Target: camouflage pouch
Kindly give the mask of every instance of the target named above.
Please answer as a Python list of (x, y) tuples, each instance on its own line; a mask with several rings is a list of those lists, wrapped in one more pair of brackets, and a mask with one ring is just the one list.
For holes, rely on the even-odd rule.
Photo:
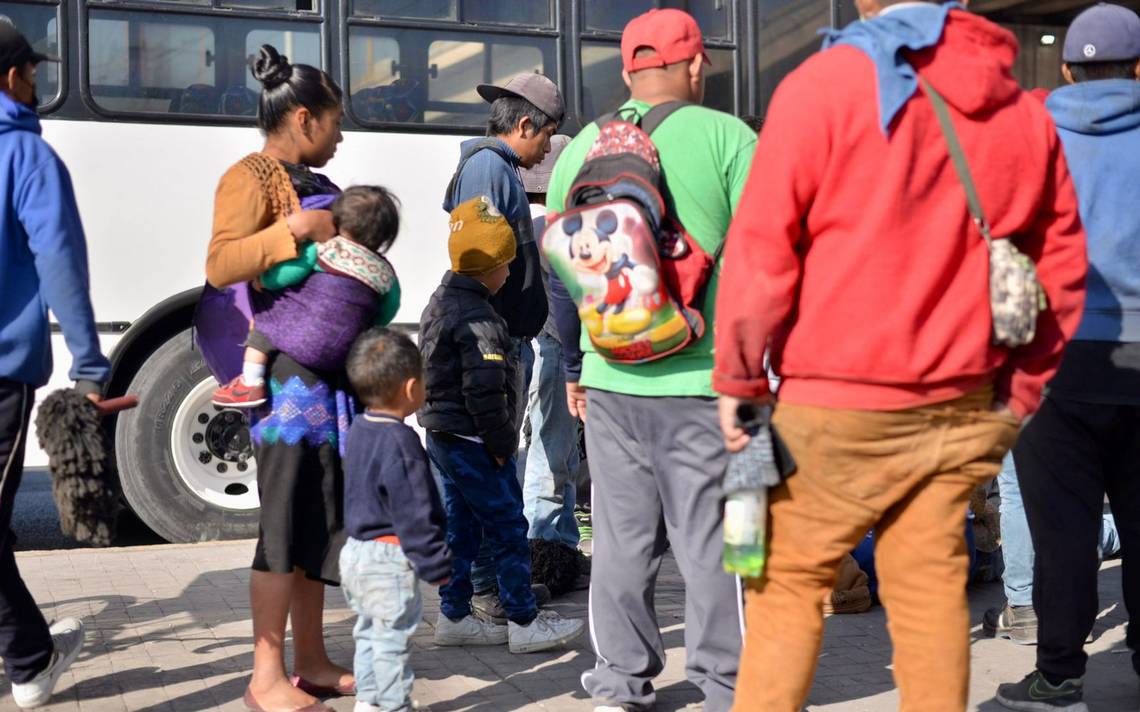
[(948, 145), (951, 158), (966, 195), (969, 209), (976, 226), (987, 245), (989, 258), (989, 284), (993, 345), (1015, 348), (1031, 343), (1035, 337), (1038, 315), (1047, 305), (1046, 296), (1038, 280), (1035, 265), (1031, 259), (1019, 250), (1010, 239), (993, 239), (963, 151), (944, 100), (926, 80), (921, 79), (924, 89), (931, 101)]

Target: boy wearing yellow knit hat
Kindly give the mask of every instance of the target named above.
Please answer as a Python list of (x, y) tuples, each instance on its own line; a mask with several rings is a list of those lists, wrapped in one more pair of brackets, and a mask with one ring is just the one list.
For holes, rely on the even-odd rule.
[[(448, 521), (447, 541), (454, 557), (451, 580), (440, 588), (441, 612), (435, 630), (436, 645), (483, 645), (508, 643), (512, 653), (534, 652), (565, 644), (583, 633), (583, 620), (563, 619), (552, 611), (539, 611), (531, 587), (531, 563), (522, 496), (515, 463), (518, 441), (516, 374), (506, 322), (495, 312), (488, 299), (504, 285), (517, 246), (512, 228), (487, 197), (481, 196), (458, 205), (451, 213), (449, 247), (451, 265), (420, 319), (420, 347), (425, 362), (427, 399), (417, 418), (427, 433), (427, 450), (432, 463), (441, 474)], [(493, 553), (501, 603), (510, 622), (505, 626), (483, 621), (472, 615), (471, 567), (485, 537)]]

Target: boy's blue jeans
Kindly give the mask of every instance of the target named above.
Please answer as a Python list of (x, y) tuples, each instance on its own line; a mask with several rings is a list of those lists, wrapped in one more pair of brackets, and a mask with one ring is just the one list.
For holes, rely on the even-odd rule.
[(578, 548), (579, 533), (574, 514), (579, 457), (576, 421), (568, 411), (565, 382), (561, 364), (561, 346), (557, 339), (541, 333), (536, 339), (535, 374), (529, 389), (529, 413), (533, 443), (527, 453), (524, 484), (524, 513), (529, 523), (528, 537), (560, 543), (572, 548)]
[(472, 565), (485, 541), (495, 567), (500, 602), (510, 621), (527, 626), (537, 615), (536, 601), (530, 586), (531, 566), (526, 519), (523, 513), (522, 495), (513, 456), (502, 467), (494, 462), (482, 444), (445, 434), (429, 432), (427, 436), (427, 453), (443, 480), (443, 496), (448, 518), (447, 542), (452, 553), (453, 566), (450, 582), (440, 588), (441, 612), (454, 621), (470, 615), (473, 590), (471, 575)]
[(414, 675), (409, 663), (409, 642), (422, 616), (422, 601), (418, 580), (412, 566), (398, 545), (375, 541), (364, 541), (348, 538), (340, 553), (341, 580), (346, 599), (358, 616), (353, 632), (355, 643), (354, 673), (356, 680), (357, 700), (379, 707), (388, 712), (410, 712)]
[[(1000, 501), (1000, 526), (1004, 566), (1003, 583), (1007, 602), (1013, 606), (1030, 606), (1033, 602), (1033, 577), (1035, 554), (1011, 451), (1005, 457), (998, 478)], [(1101, 557), (1115, 555), (1121, 549), (1114, 518), (1111, 514), (1103, 514), (1100, 538)]]

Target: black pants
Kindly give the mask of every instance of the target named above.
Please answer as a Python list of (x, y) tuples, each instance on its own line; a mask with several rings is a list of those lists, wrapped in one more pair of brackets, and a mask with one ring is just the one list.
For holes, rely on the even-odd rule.
[[(1131, 616), (1140, 613), (1140, 407), (1096, 404), (1046, 396), (1039, 412), (1030, 420), (1014, 449), (1014, 458), (1035, 554), (1033, 602), (1038, 618), (1037, 668), (1054, 681), (1084, 676), (1087, 660), (1084, 644), (1098, 613), (1097, 579), (1099, 567), (1098, 542), (1104, 498), (1107, 492), (1121, 540), (1124, 603)], [(1133, 666), (1140, 674), (1140, 627), (1130, 618), (1126, 639), (1133, 652)]]
[(16, 545), (16, 535), (11, 529), (11, 511), (16, 503), (16, 492), (19, 488), (19, 479), (24, 473), (24, 444), (27, 440), (28, 417), (32, 415), (32, 386), (0, 379), (0, 654), (11, 682), (26, 682), (47, 668), (51, 655), (51, 637), (48, 632), (48, 626), (19, 574), (13, 549)]
[(26, 683), (47, 667), (54, 648), (46, 622), (21, 578), (13, 552), (16, 538), (10, 527), (16, 495), (22, 476), (24, 452), (33, 400), (33, 388), (28, 385), (0, 379), (0, 655), (3, 659), (8, 677), (12, 683)]

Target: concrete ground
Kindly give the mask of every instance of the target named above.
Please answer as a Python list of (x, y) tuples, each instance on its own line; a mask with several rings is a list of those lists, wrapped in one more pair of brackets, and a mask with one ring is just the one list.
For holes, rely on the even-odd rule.
[[(244, 710), (241, 699), (251, 661), (251, 627), (247, 584), (253, 541), (95, 550), (87, 549), (17, 554), (23, 574), (48, 619), (80, 615), (88, 622), (88, 646), (71, 670), (62, 677), (48, 712)], [(430, 641), (439, 603), (433, 588), (425, 588), (425, 618), (415, 639), (412, 657), (417, 676), (416, 697), (439, 711), (590, 710), (590, 705), (577, 680), (593, 662), (588, 637), (559, 652), (516, 656), (501, 648), (436, 648)], [(877, 712), (896, 709), (884, 612), (880, 607), (866, 614), (830, 618), (809, 710)], [(1094, 712), (1136, 711), (1140, 706), (1140, 696), (1123, 641), (1126, 616), (1120, 595), (1120, 562), (1107, 562), (1101, 572), (1101, 615), (1094, 631), (1086, 697)], [(659, 711), (679, 710), (700, 700), (696, 688), (684, 680), (683, 585), (675, 564), (667, 558), (657, 592), (658, 612), (669, 656), (666, 669), (657, 682)], [(998, 682), (1020, 679), (1033, 667), (1033, 649), (981, 637), (980, 626), (974, 626), (972, 650), (971, 710), (998, 710), (992, 696)], [(326, 618), (331, 657), (351, 667), (353, 618), (338, 590), (329, 589)], [(971, 590), (973, 621), (980, 622), (983, 610), (1001, 600), (1000, 584)], [(586, 616), (586, 592), (579, 592), (558, 601), (554, 607), (566, 616)], [(0, 710), (14, 709), (6, 680), (0, 679)], [(338, 712), (352, 710), (352, 699), (329, 701)]]

